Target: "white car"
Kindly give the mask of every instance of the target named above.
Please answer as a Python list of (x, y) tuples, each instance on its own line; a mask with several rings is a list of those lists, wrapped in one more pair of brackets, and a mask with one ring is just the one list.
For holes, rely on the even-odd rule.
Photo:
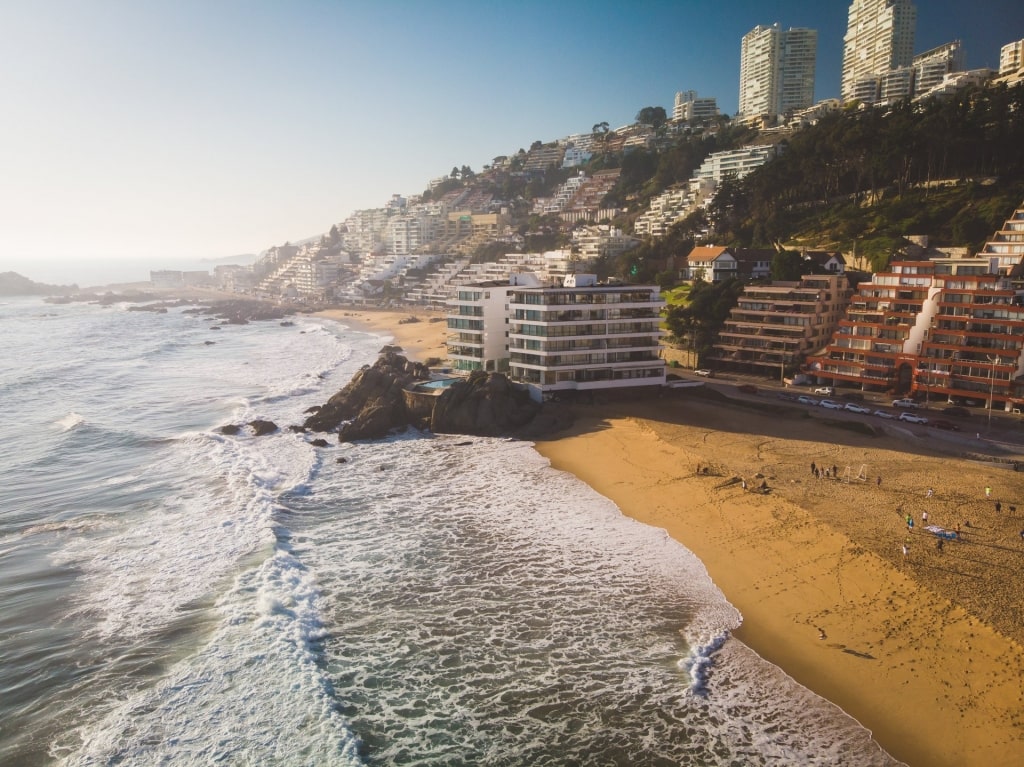
[(876, 410), (873, 414), (874, 416), (879, 417), (885, 419), (894, 419), (895, 417), (893, 414), (883, 410)]
[(804, 395), (802, 395), (797, 398), (797, 402), (801, 404), (808, 405), (817, 405), (819, 401), (811, 397)]
[(826, 409), (839, 410), (843, 408), (842, 404), (839, 403), (832, 400), (824, 399), (819, 402), (819, 406), (826, 408)]
[(697, 375), (705, 377), (712, 377), (712, 372), (708, 369), (698, 369), (693, 372)]
[(892, 407), (896, 408), (915, 409), (919, 407), (917, 403), (913, 400), (908, 398), (904, 398), (892, 401)]
[(870, 408), (851, 402), (844, 405), (844, 410), (855, 413), (864, 414), (871, 413)]
[(834, 392), (833, 387), (825, 386), (814, 389), (813, 393), (817, 395), (831, 396)]
[(904, 412), (899, 415), (899, 420), (917, 424), (927, 424), (929, 419), (910, 412)]

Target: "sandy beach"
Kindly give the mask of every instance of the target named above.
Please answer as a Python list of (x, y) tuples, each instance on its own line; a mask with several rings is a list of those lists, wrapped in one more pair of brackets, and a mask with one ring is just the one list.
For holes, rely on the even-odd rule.
[[(391, 336), (393, 345), (400, 346), (407, 357), (423, 362), (432, 358), (445, 359), (447, 355), (445, 341), (447, 330), (444, 311), (419, 309), (407, 311), (388, 311), (369, 309), (330, 309), (318, 312), (314, 316), (322, 316), (339, 322), (354, 329)], [(416, 321), (410, 322), (413, 317)]]
[[(715, 399), (693, 390), (671, 390), (631, 400), (610, 397), (599, 405), (575, 405), (575, 426), (536, 445), (556, 468), (569, 471), (612, 500), (630, 517), (665, 530), (700, 557), (714, 581), (745, 618), (735, 637), (861, 722), (889, 753), (911, 765), (1014, 765), (1024, 763), (1024, 592), (1019, 577), (1024, 558), (1024, 474), (998, 464), (964, 456), (991, 446), (888, 423), (874, 436), (842, 428), (824, 412), (818, 414), (765, 397), (741, 401)], [(324, 314), (349, 325), (389, 335), (413, 358), (443, 357), (444, 325), (417, 311), (420, 322), (397, 324), (407, 313), (348, 310)], [(943, 541), (924, 529), (929, 524), (961, 532), (961, 540)], [(830, 476), (813, 476), (811, 462)], [(756, 492), (765, 481), (770, 491)]]

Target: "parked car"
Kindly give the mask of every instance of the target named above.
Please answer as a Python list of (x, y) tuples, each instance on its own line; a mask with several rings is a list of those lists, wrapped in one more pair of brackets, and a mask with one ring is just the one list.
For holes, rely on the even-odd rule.
[(892, 408), (916, 409), (920, 406), (913, 400), (908, 398), (903, 398), (892, 401)]
[(737, 387), (737, 390), (742, 393), (754, 395), (758, 394), (758, 390), (757, 387), (751, 384), (742, 384)]
[(894, 419), (895, 417), (893, 414), (883, 410), (877, 410), (873, 412), (873, 416), (879, 417), (885, 419)]
[(928, 419), (911, 412), (904, 412), (899, 415), (899, 420), (906, 422), (918, 424), (928, 424)]
[(959, 431), (961, 427), (947, 420), (940, 420), (931, 421), (930, 425), (936, 428), (951, 431)]
[(823, 407), (828, 409), (839, 410), (843, 408), (842, 404), (828, 399), (824, 399), (819, 402), (819, 406)]
[(845, 403), (844, 410), (855, 413), (864, 414), (871, 413), (870, 408), (852, 402)]
[(971, 414), (967, 408), (958, 406), (951, 406), (943, 409), (943, 413), (951, 416), (960, 417), (969, 417)]
[(706, 377), (713, 377), (712, 371), (708, 369), (698, 369), (694, 371), (695, 375)]
[(800, 395), (797, 400), (800, 404), (816, 406), (818, 404), (818, 400), (808, 396), (804, 395)]
[(833, 388), (828, 386), (824, 386), (813, 389), (813, 393), (817, 395), (831, 396), (834, 392)]

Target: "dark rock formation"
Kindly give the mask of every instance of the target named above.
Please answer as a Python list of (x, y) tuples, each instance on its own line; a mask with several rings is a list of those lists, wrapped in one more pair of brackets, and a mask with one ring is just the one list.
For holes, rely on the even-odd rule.
[(347, 385), (304, 422), (304, 426), (313, 431), (328, 431), (339, 430), (339, 440), (343, 442), (364, 439), (378, 439), (387, 435), (391, 430), (408, 426), (412, 421), (405, 404), (403, 389), (412, 383), (429, 379), (429, 369), (419, 363), (412, 362), (392, 351), (385, 351), (372, 366), (364, 366)]
[(240, 432), (241, 428), (239, 425), (233, 424), (228, 424), (218, 428), (217, 431), (223, 435), (232, 436), (236, 435)]
[(248, 425), (253, 428), (255, 436), (262, 436), (276, 432), (279, 427), (272, 421), (258, 419), (250, 422)]
[(329, 444), (326, 439), (318, 438), (310, 442), (311, 445), (317, 447), (328, 447)]
[[(419, 363), (411, 362), (391, 348), (386, 347), (374, 365), (363, 367), (347, 386), (318, 408), (309, 408), (304, 426), (312, 431), (338, 431), (340, 442), (383, 438), (393, 431), (410, 426), (429, 429), (436, 433), (470, 434), (480, 436), (514, 436), (529, 432), (528, 425), (536, 422), (542, 407), (530, 398), (528, 392), (515, 386), (502, 374), (476, 371), (466, 380), (453, 383), (435, 398), (419, 398), (415, 412), (411, 411), (403, 390), (418, 382), (429, 380), (429, 368)], [(541, 419), (550, 428), (554, 419)], [(428, 415), (424, 409), (424, 401), (430, 410)]]
[(493, 436), (510, 435), (527, 424), (539, 413), (540, 405), (533, 401), (525, 390), (517, 388), (502, 374), (474, 371), (465, 382), (456, 382), (447, 387), (439, 398), (433, 410), (430, 427), (435, 433), (451, 433)]

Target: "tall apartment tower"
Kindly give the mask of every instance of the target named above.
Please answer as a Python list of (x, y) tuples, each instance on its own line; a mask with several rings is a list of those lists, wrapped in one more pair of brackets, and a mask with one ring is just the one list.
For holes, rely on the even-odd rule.
[(1000, 63), (999, 72), (1000, 76), (1012, 74), (1024, 67), (1024, 40), (1020, 40), (1003, 46), (1000, 52)]
[(841, 94), (843, 101), (857, 98), (857, 92), (865, 92), (865, 82), (871, 80), (877, 82), (891, 70), (912, 66), (917, 10), (911, 0), (853, 0), (848, 10), (848, 28), (844, 40), (844, 46)]
[(814, 102), (817, 37), (817, 30), (802, 28), (782, 30), (777, 22), (770, 26), (759, 25), (742, 37), (741, 50), (739, 109), (741, 115), (751, 116), (764, 114), (774, 116), (810, 107)]

